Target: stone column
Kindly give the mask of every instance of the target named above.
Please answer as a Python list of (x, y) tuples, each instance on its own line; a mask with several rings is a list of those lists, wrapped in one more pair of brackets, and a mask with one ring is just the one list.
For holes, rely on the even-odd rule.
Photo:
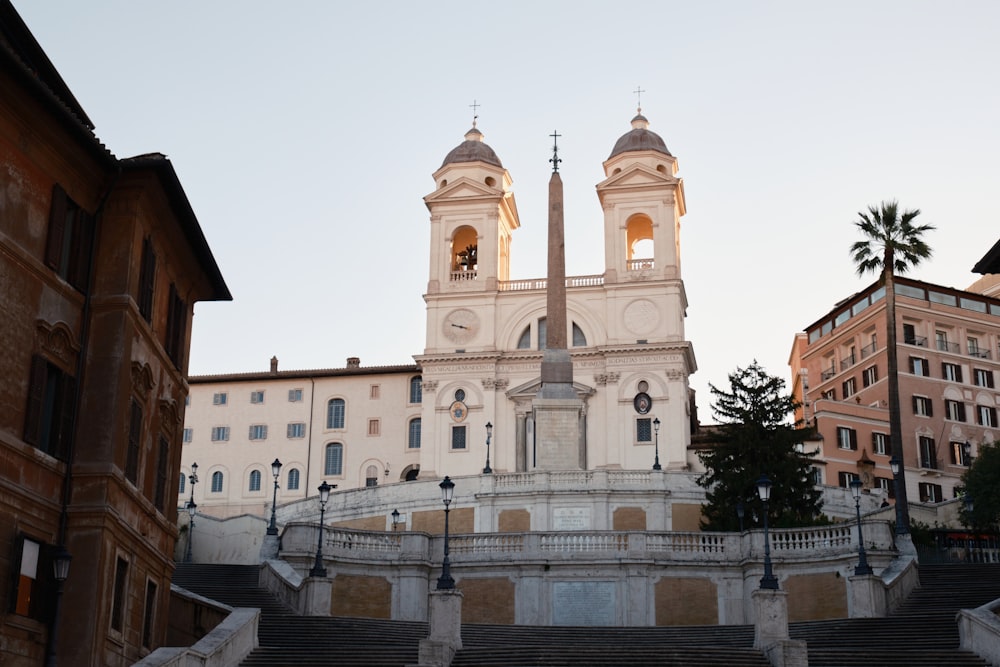
[(454, 589), (449, 590), (433, 590), (429, 596), (429, 636), (419, 642), (419, 667), (446, 667), (450, 665), (456, 652), (462, 648), (461, 631), (461, 617), (462, 593)]
[(861, 618), (884, 617), (887, 612), (887, 599), (885, 585), (880, 576), (872, 575), (855, 575), (848, 578), (851, 605), (850, 618)]
[(787, 595), (786, 591), (758, 589), (751, 593), (755, 614), (755, 632), (754, 647), (763, 651), (773, 667), (808, 667), (807, 649), (805, 641), (790, 641), (788, 630)]

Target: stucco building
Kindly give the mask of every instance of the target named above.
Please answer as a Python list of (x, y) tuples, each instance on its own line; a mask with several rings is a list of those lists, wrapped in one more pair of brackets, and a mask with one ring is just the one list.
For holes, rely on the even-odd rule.
[[(270, 501), (272, 459), (283, 462), (278, 503), (311, 494), (323, 480), (342, 489), (412, 479), (476, 474), (486, 467), (488, 424), (491, 428), (490, 468), (500, 472), (534, 471), (539, 467), (534, 418), (546, 335), (546, 278), (517, 279), (509, 274), (514, 240), (521, 223), (508, 171), (475, 126), (433, 172), (434, 190), (424, 198), (429, 211), (429, 268), (426, 295), (426, 346), (411, 366), (368, 368), (351, 359), (344, 369), (224, 375), (191, 379), (192, 394), (186, 422), (185, 471), (197, 462), (199, 482), (193, 496), (201, 511), (219, 515), (262, 511)], [(566, 338), (573, 367), (572, 390), (579, 405), (579, 470), (649, 469), (658, 458), (665, 470), (687, 470), (695, 402), (687, 380), (696, 369), (694, 351), (683, 330), (687, 304), (681, 272), (680, 221), (686, 210), (676, 159), (640, 113), (632, 121), (632, 127), (614, 143), (604, 166), (606, 178), (597, 185), (597, 203), (604, 209), (604, 266), (591, 275), (566, 277)]]
[[(955, 497), (955, 488), (981, 443), (994, 441), (998, 435), (997, 408), (998, 403), (997, 372), (1000, 368), (1000, 300), (979, 293), (964, 291), (901, 277), (896, 282), (899, 374), (903, 451), (907, 495), (911, 502), (937, 502)], [(890, 499), (893, 495), (888, 404), (885, 291), (877, 282), (841, 302), (795, 337), (790, 359), (793, 393), (803, 404), (799, 416), (815, 423), (820, 439), (822, 482), (843, 487), (859, 476), (867, 489), (881, 489)]]
[[(177, 526), (175, 490), (179, 473), (191, 315), (194, 302), (231, 298), (170, 161), (159, 153), (118, 160), (96, 137), (89, 119), (8, 0), (0, 1), (0, 300), (0, 338), (5, 352), (0, 357), (0, 572), (6, 603), (0, 614), (0, 663), (13, 666), (41, 664), (49, 652), (63, 665), (129, 665), (164, 641)], [(53, 565), (69, 556), (70, 570), (63, 586)]]

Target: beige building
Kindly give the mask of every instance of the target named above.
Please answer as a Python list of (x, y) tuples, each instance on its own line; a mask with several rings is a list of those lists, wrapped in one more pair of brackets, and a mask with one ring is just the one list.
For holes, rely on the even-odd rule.
[[(911, 502), (938, 502), (955, 497), (955, 488), (981, 443), (994, 441), (999, 433), (997, 419), (1000, 328), (1000, 300), (979, 294), (897, 277), (897, 315), (900, 331), (898, 348), (903, 450), (907, 496)], [(795, 397), (804, 402), (799, 417), (814, 421), (820, 437), (822, 483), (843, 486), (860, 476), (866, 488), (882, 489), (890, 499), (893, 495), (890, 459), (886, 340), (885, 291), (877, 282), (845, 300), (796, 336), (790, 359)]]
[[(533, 471), (537, 461), (533, 406), (539, 386), (546, 322), (546, 278), (516, 279), (509, 275), (513, 239), (521, 223), (508, 171), (474, 126), (433, 174), (434, 190), (424, 198), (429, 211), (429, 271), (426, 295), (426, 346), (412, 367), (367, 368), (350, 359), (347, 368), (328, 371), (274, 372), (191, 378), (191, 402), (186, 419), (185, 470), (197, 461), (199, 481), (193, 496), (201, 510), (219, 515), (262, 511), (270, 501), (272, 460), (282, 460), (279, 503), (312, 494), (323, 479), (341, 489), (413, 479), (476, 474), (487, 468), (487, 424), (492, 427), (489, 468), (501, 472)], [(567, 333), (574, 370), (573, 387), (581, 405), (582, 469), (650, 469), (658, 459), (664, 470), (687, 470), (694, 399), (687, 380), (696, 367), (693, 350), (684, 333), (686, 298), (681, 273), (679, 230), (686, 203), (676, 159), (640, 113), (632, 121), (632, 128), (617, 140), (604, 164), (606, 179), (597, 185), (598, 203), (604, 211), (604, 266), (591, 275), (567, 277)]]

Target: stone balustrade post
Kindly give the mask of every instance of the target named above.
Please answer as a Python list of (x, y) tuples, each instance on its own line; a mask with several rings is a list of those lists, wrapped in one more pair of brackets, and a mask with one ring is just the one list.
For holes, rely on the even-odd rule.
[(803, 641), (790, 640), (788, 629), (787, 592), (780, 590), (758, 589), (751, 594), (755, 615), (755, 631), (754, 648), (762, 650), (773, 667), (808, 667), (807, 644)]

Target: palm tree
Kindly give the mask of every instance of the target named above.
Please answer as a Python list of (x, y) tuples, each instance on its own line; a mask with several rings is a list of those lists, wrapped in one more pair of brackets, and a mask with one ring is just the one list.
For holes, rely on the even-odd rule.
[(913, 221), (920, 213), (919, 209), (899, 212), (897, 201), (882, 201), (879, 207), (869, 205), (868, 212), (858, 212), (859, 219), (854, 223), (865, 238), (851, 245), (851, 253), (859, 276), (878, 272), (885, 287), (890, 428), (890, 439), (892, 455), (899, 465), (899, 474), (895, 476), (896, 514), (896, 534), (909, 534), (909, 516), (905, 480), (905, 462), (902, 442), (898, 371), (896, 314), (895, 309), (894, 276), (905, 272), (931, 256), (932, 250), (921, 238), (924, 233), (934, 229), (933, 225), (914, 225)]

